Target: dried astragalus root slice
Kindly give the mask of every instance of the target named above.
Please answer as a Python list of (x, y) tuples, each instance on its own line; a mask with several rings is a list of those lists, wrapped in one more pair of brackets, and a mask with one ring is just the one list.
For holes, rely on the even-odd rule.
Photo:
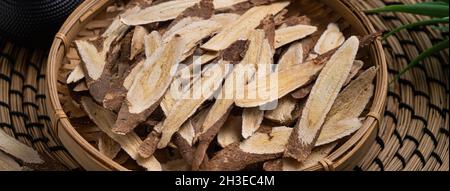
[(349, 135), (353, 133), (361, 127), (361, 123), (358, 118), (361, 114), (372, 97), (374, 93), (374, 86), (372, 83), (377, 71), (376, 67), (372, 67), (361, 74), (358, 78), (354, 80), (339, 94), (326, 119), (322, 131), (319, 136), (319, 141), (315, 145), (321, 145), (329, 143)]
[(12, 137), (8, 135), (1, 129), (0, 130), (0, 152), (4, 152), (26, 163), (36, 164), (40, 164), (44, 163), (44, 162), (39, 155), (37, 151)]
[(259, 108), (260, 107), (257, 107), (253, 108), (245, 108), (242, 115), (242, 135), (245, 139), (253, 135), (259, 128), (263, 120), (264, 116), (264, 111)]
[(328, 51), (340, 46), (345, 40), (345, 38), (343, 34), (340, 30), (337, 24), (333, 23), (330, 23), (325, 31), (319, 39), (315, 47), (314, 48), (314, 54), (319, 55), (326, 53)]
[(203, 103), (212, 96), (217, 89), (220, 88), (220, 83), (221, 85), (223, 80), (228, 74), (229, 67), (228, 69), (226, 65), (230, 62), (220, 60), (216, 65), (212, 66), (210, 70), (204, 74), (201, 80), (193, 86), (193, 93), (194, 97), (191, 99), (182, 99), (177, 102), (174, 107), (176, 110), (171, 111), (164, 121), (162, 128), (162, 132), (161, 138), (158, 144), (158, 148), (165, 148), (170, 141), (173, 134), (178, 131), (181, 126), (188, 118), (192, 116)]
[(162, 46), (163, 42), (161, 34), (157, 31), (152, 31), (151, 33), (144, 37), (144, 40), (145, 54), (147, 58), (151, 57), (151, 56), (158, 48)]
[(359, 48), (359, 39), (354, 36), (348, 39), (336, 52), (330, 59), (320, 74), (312, 90), (301, 116), (299, 123), (295, 126), (294, 131), (291, 136), (284, 156), (293, 158), (300, 162), (306, 160), (310, 153), (319, 135), (326, 116), (330, 110), (342, 87), (349, 74)]
[(141, 166), (150, 171), (160, 171), (161, 167), (160, 163), (154, 157), (144, 158), (140, 157), (138, 153), (138, 149), (142, 142), (138, 135), (136, 133), (132, 132), (125, 135), (119, 135), (113, 132), (110, 128), (114, 125), (115, 114), (111, 112), (106, 110), (102, 107), (96, 104), (92, 99), (85, 97), (81, 98), (81, 102), (85, 110), (88, 114), (92, 121), (105, 133), (115, 141), (120, 144), (123, 150)]
[[(283, 97), (293, 91), (309, 83), (312, 79), (323, 67), (323, 63), (327, 61), (330, 58), (331, 54), (327, 54), (320, 58), (309, 61), (304, 64), (294, 65), (288, 69), (279, 71), (275, 73), (268, 74), (265, 78), (272, 82), (278, 82), (278, 86), (268, 86), (263, 83), (257, 83), (257, 81), (254, 81), (245, 86), (244, 89), (249, 95), (257, 95), (254, 97), (247, 96), (245, 97), (239, 97), (235, 99), (235, 104), (240, 107), (248, 108), (261, 106), (276, 100)], [(263, 95), (259, 95), (259, 92), (266, 93)], [(270, 93), (270, 96), (265, 94)]]
[(21, 171), (22, 169), (22, 167), (12, 158), (6, 154), (1, 151), (0, 152), (0, 171)]
[(70, 73), (66, 81), (67, 84), (75, 83), (79, 81), (85, 77), (85, 75), (81, 66), (82, 65), (77, 65), (74, 70)]
[[(184, 11), (188, 8), (191, 7), (200, 2), (200, 0), (172, 0), (174, 1), (169, 1), (157, 4), (143, 9), (133, 14), (129, 14), (121, 17), (121, 21), (127, 25), (143, 25), (158, 22), (172, 20), (174, 19)], [(233, 0), (229, 1), (219, 0), (215, 0), (214, 5), (215, 9), (221, 9), (229, 7), (233, 5), (242, 1), (243, 0)]]
[(223, 50), (229, 46), (236, 41), (242, 39), (247, 39), (250, 32), (260, 25), (260, 22), (268, 15), (277, 13), (287, 6), (290, 2), (278, 2), (268, 5), (254, 7), (249, 10), (236, 21), (224, 27), (224, 29), (205, 44), (201, 46), (204, 49), (214, 51), (218, 51)]
[(303, 38), (307, 36), (312, 34), (317, 31), (317, 27), (313, 26), (305, 25), (294, 25), (296, 26), (292, 26), (276, 30), (275, 39), (275, 47), (279, 47), (283, 46), (292, 42)]
[(157, 145), (160, 139), (162, 123), (159, 123), (154, 127), (152, 131), (147, 137), (141, 144), (138, 151), (140, 156), (144, 158), (147, 158), (152, 156), (156, 150), (157, 149)]
[(124, 134), (128, 133), (136, 127), (140, 123), (144, 122), (148, 117), (157, 107), (159, 103), (172, 81), (173, 77), (171, 73), (172, 69), (177, 66), (182, 53), (184, 43), (181, 37), (177, 36), (154, 53), (154, 55), (145, 61), (143, 68), (137, 75), (126, 96), (126, 102), (122, 104), (122, 108), (120, 110), (119, 115), (113, 129), (114, 132), (120, 134)]
[(355, 62), (353, 64), (350, 74), (344, 84), (347, 85), (355, 78), (363, 67), (364, 66), (364, 62), (360, 60), (355, 60)]
[(220, 130), (217, 135), (217, 140), (219, 144), (222, 148), (224, 148), (236, 142), (240, 142), (242, 137), (241, 135), (242, 125), (242, 117), (239, 117), (231, 115), (220, 129)]
[(146, 35), (147, 37), (148, 32), (144, 27), (140, 26), (136, 26), (134, 30), (134, 32), (131, 43), (130, 60), (132, 60), (136, 57), (135, 56), (144, 51), (144, 39)]
[(294, 122), (295, 119), (298, 118), (295, 111), (298, 109), (298, 101), (288, 96), (283, 98), (278, 101), (278, 105), (276, 109), (267, 111), (265, 112), (264, 117), (269, 120), (281, 125), (289, 125)]
[(247, 166), (252, 164), (278, 158), (283, 155), (282, 154), (288, 141), (289, 135), (293, 129), (286, 127), (274, 127), (271, 132), (267, 133), (256, 133), (248, 139), (240, 143), (235, 143), (230, 145), (217, 153), (207, 164), (207, 170), (225, 170), (223, 171), (242, 170)]
[[(314, 84), (315, 83), (311, 83), (311, 84), (304, 87), (300, 88), (292, 93), (291, 94), (292, 97), (299, 100), (307, 97), (310, 93)], [(344, 86), (348, 85), (352, 79), (356, 76), (363, 66), (364, 64), (363, 62), (359, 60), (355, 60), (351, 69), (350, 75), (348, 77), (345, 83), (344, 82)]]
[(296, 161), (295, 159), (287, 158), (279, 159), (271, 161), (265, 162), (263, 167), (265, 171), (302, 171), (317, 164), (322, 160), (325, 159), (336, 146), (338, 144), (334, 143), (333, 143), (325, 145), (314, 148), (310, 155), (305, 161), (301, 162)]
[[(193, 170), (197, 170), (201, 161), (204, 157), (207, 148), (219, 131), (221, 127), (230, 113), (234, 102), (233, 97), (237, 96), (239, 90), (243, 89), (243, 85), (252, 79), (256, 71), (256, 66), (261, 63), (265, 63), (264, 58), (273, 56), (273, 53), (266, 52), (266, 56), (262, 56), (265, 49), (271, 49), (269, 42), (273, 40), (274, 37), (267, 34), (262, 30), (259, 29), (250, 31), (250, 43), (246, 52), (231, 52), (230, 54), (224, 54), (224, 57), (237, 57), (237, 59), (233, 59), (238, 63), (234, 68), (231, 74), (225, 80), (224, 84), (217, 100), (212, 107), (202, 126), (202, 132), (199, 137), (199, 141), (193, 165)], [(240, 58), (245, 54), (244, 58)], [(266, 38), (273, 38), (271, 40)]]
[(98, 148), (100, 152), (106, 156), (111, 159), (114, 159), (120, 151), (121, 150), (121, 146), (111, 138), (105, 134), (104, 134), (99, 138), (98, 143)]
[[(149, 59), (157, 50), (163, 46), (163, 42), (160, 33), (156, 31), (152, 31), (151, 33), (144, 37), (144, 43), (146, 58)], [(128, 76), (124, 79), (123, 86), (126, 90), (129, 90), (135, 79), (137, 75), (143, 68), (145, 61), (146, 60), (142, 60), (137, 63), (129, 73)]]

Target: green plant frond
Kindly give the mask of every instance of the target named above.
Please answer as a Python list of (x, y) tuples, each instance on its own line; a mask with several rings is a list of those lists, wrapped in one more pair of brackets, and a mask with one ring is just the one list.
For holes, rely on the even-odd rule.
[(441, 2), (427, 2), (425, 3), (419, 3), (411, 5), (393, 5), (387, 6), (380, 8), (375, 9), (366, 11), (366, 12), (371, 13), (392, 12), (399, 12), (416, 14), (434, 17), (448, 17), (449, 15), (449, 5), (445, 3)]
[(447, 26), (432, 26), (433, 29), (442, 31), (443, 32), (449, 32), (449, 27)]
[(436, 53), (449, 48), (449, 40), (447, 39), (435, 45), (429, 49), (428, 49), (422, 53), (409, 64), (408, 65), (407, 67), (402, 70), (395, 76), (394, 80), (389, 83), (392, 83), (396, 81), (400, 78), (400, 76), (404, 74), (418, 64), (423, 60), (428, 57)]
[(416, 22), (416, 23), (409, 24), (401, 26), (395, 29), (383, 36), (383, 40), (384, 40), (400, 31), (404, 29), (408, 29), (418, 27), (420, 26), (433, 25), (441, 23), (449, 23), (449, 17), (444, 17), (446, 18), (436, 18), (428, 20)]

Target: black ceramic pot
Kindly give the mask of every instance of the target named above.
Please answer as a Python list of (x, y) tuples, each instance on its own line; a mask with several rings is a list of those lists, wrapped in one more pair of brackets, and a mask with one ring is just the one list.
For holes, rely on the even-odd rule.
[(37, 47), (48, 46), (61, 25), (70, 14), (83, 0), (0, 0), (0, 36), (24, 45)]

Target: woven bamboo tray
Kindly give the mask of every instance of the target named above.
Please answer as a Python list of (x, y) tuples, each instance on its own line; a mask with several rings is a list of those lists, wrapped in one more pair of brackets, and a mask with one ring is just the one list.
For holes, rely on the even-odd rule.
[[(47, 71), (48, 79), (47, 77), (49, 109), (52, 114), (51, 118), (54, 125), (53, 128), (62, 142), (75, 159), (86, 169), (91, 170), (124, 170), (127, 169), (112, 160), (101, 154), (85, 139), (75, 130), (77, 126), (73, 124), (62, 106), (67, 102), (73, 100), (61, 100), (59, 94), (64, 93), (64, 81), (67, 75), (65, 75), (70, 69), (73, 60), (68, 56), (74, 48), (73, 40), (99, 34), (104, 27), (99, 27), (91, 30), (91, 27), (86, 27), (91, 23), (111, 18), (116, 15), (105, 12), (106, 8), (113, 1), (99, 0), (94, 0), (83, 3), (67, 20), (56, 36), (55, 40), (50, 51)], [(345, 170), (352, 169), (363, 156), (375, 138), (376, 129), (385, 106), (387, 86), (387, 67), (383, 49), (379, 41), (375, 41), (372, 45), (362, 51), (367, 63), (378, 66), (379, 70), (376, 80), (376, 88), (373, 103), (361, 129), (352, 136), (326, 158), (307, 170)], [(359, 12), (353, 12), (353, 5), (345, 1), (335, 0), (319, 1), (305, 0), (303, 1), (298, 1), (298, 10), (304, 14), (309, 16), (314, 22), (336, 22), (343, 26), (343, 30), (348, 34), (354, 34), (363, 36), (376, 32), (373, 27), (365, 16)]]
[[(371, 147), (354, 170), (449, 170), (448, 152), (449, 136), (449, 115), (448, 111), (449, 103), (448, 60), (448, 50), (427, 60), (425, 64), (415, 68), (389, 89), (386, 110), (375, 141), (371, 143)], [(50, 115), (44, 102), (48, 98), (43, 94), (46, 90), (44, 81), (45, 76), (47, 50), (28, 50), (17, 46), (0, 39), (0, 127), (20, 140), (34, 147), (42, 153), (46, 153), (63, 164), (70, 169), (79, 167), (58, 140), (50, 124)], [(401, 68), (402, 68), (421, 51), (434, 42), (442, 38), (442, 34), (429, 28), (420, 28), (401, 33), (383, 44), (387, 54), (390, 78)], [(385, 14), (381, 15), (370, 15), (369, 19), (377, 30), (387, 30), (399, 25), (420, 19), (419, 17), (412, 17), (405, 14)], [(357, 9), (368, 9), (394, 3), (414, 3), (414, 0), (409, 1), (389, 0), (351, 0)], [(31, 129), (35, 129), (43, 133), (38, 135), (32, 133)], [(17, 54), (25, 50), (28, 54)], [(31, 105), (27, 100), (35, 100)]]

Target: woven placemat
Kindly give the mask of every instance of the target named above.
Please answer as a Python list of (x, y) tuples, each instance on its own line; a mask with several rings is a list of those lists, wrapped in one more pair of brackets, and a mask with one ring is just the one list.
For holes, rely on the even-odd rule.
[[(375, 142), (365, 157), (354, 170), (449, 170), (449, 86), (448, 77), (449, 73), (448, 62), (449, 55), (448, 50), (429, 58), (406, 74), (389, 88), (387, 107)], [(48, 158), (56, 160), (60, 162), (70, 169), (74, 169), (79, 167), (61, 144), (50, 127), (51, 123), (47, 113), (45, 102), (45, 70), (47, 50), (31, 50), (19, 47), (0, 39), (0, 127), (21, 141), (35, 148)], [(415, 57), (428, 47), (442, 39), (445, 34), (441, 33), (430, 28), (420, 28), (401, 32), (384, 43), (389, 66), (389, 71), (391, 79)], [(386, 31), (395, 27), (421, 19), (420, 17), (405, 14), (368, 15), (377, 30)], [(414, 3), (416, 0), (351, 0), (361, 10), (397, 3)]]

